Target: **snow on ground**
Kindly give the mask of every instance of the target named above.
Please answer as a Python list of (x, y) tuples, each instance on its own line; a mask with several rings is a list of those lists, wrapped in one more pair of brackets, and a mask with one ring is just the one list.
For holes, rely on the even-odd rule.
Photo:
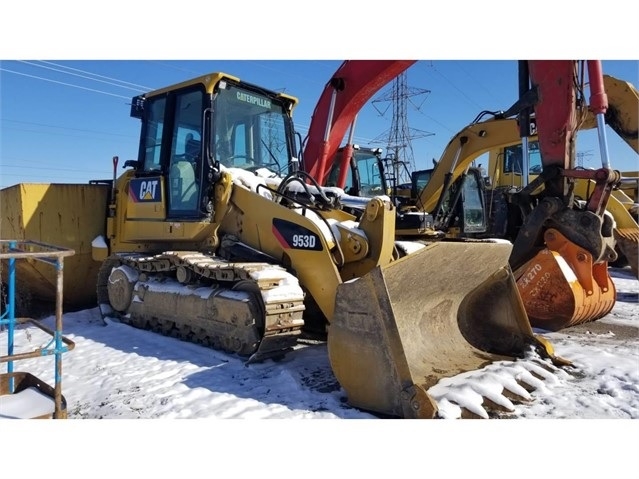
[[(34, 435), (64, 431), (64, 441), (85, 449), (82, 457), (107, 459), (112, 454), (131, 450), (127, 470), (134, 477), (209, 477), (215, 471), (214, 456), (238, 477), (250, 476), (269, 477), (341, 477), (351, 470), (338, 467), (336, 460), (366, 459), (349, 474), (364, 477), (397, 477), (407, 461), (415, 464), (405, 472), (441, 470), (439, 477), (496, 477), (513, 469), (477, 466), (495, 447), (493, 461), (524, 461), (527, 465), (516, 477), (533, 477), (544, 471), (554, 477), (639, 477), (639, 465), (621, 453), (639, 447), (639, 406), (639, 283), (627, 269), (611, 269), (618, 299), (612, 312), (601, 320), (554, 333), (535, 331), (551, 341), (558, 355), (573, 362), (574, 368), (540, 368), (541, 379), (528, 373), (542, 363), (538, 358), (517, 362), (494, 363), (480, 370), (445, 379), (428, 391), (437, 400), (441, 418), (460, 418), (462, 405), (481, 417), (488, 417), (478, 391), (504, 407), (505, 412), (490, 417), (521, 419), (517, 421), (379, 421), (376, 415), (348, 406), (344, 392), (332, 374), (325, 343), (304, 344), (278, 362), (268, 361), (246, 367), (240, 358), (110, 321), (105, 327), (97, 309), (64, 314), (64, 335), (75, 342), (75, 348), (62, 356), (62, 384), (70, 419), (204, 419), (197, 421), (40, 421), (61, 426), (34, 426), (28, 421), (0, 421), (0, 438), (15, 437), (32, 442)], [(29, 371), (52, 386), (54, 382), (53, 356), (14, 362), (15, 371)], [(35, 327), (22, 327), (15, 332), (16, 353), (45, 345), (50, 337)], [(513, 402), (501, 394), (503, 387), (518, 388), (514, 376), (534, 384), (528, 401)], [(114, 463), (97, 470), (80, 468), (77, 477), (107, 477), (124, 464)], [(565, 472), (557, 474), (562, 466), (548, 466), (549, 459), (535, 460), (545, 454), (571, 456)], [(0, 352), (7, 352), (7, 331), (0, 332)], [(357, 421), (302, 421), (298, 419), (361, 419)], [(47, 439), (40, 435), (36, 454), (40, 454)], [(67, 447), (59, 446), (73, 464), (79, 457), (69, 455)], [(183, 457), (181, 468), (165, 457)], [(524, 419), (573, 419), (569, 421), (528, 421)], [(288, 421), (253, 421), (259, 419), (284, 419)], [(87, 435), (97, 432), (99, 437), (88, 440)], [(237, 421), (209, 421), (213, 419), (241, 419)], [(260, 467), (261, 462), (281, 467)], [(106, 448), (97, 447), (107, 437)], [(51, 326), (53, 317), (44, 321)]]

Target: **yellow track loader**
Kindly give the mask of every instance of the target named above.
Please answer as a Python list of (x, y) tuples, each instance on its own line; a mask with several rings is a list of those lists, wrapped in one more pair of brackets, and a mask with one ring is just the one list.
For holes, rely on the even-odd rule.
[[(322, 335), (326, 337), (331, 367), (353, 406), (387, 415), (409, 418), (432, 418), (437, 407), (426, 391), (441, 378), (480, 368), (492, 361), (520, 357), (533, 348), (545, 348), (533, 335), (508, 262), (510, 243), (487, 241), (431, 244), (407, 255), (399, 253), (395, 240), (395, 206), (381, 197), (368, 200), (361, 219), (349, 214), (307, 174), (298, 170), (292, 114), (297, 99), (240, 80), (226, 73), (213, 73), (133, 98), (130, 115), (141, 120), (139, 158), (124, 162), (125, 173), (117, 177), (118, 157), (114, 158), (114, 179), (90, 185), (20, 185), (2, 190), (4, 224), (11, 226), (2, 233), (17, 237), (25, 235), (48, 241), (60, 234), (56, 222), (41, 222), (38, 218), (55, 217), (75, 225), (65, 229), (64, 247), (71, 243), (84, 260), (64, 276), (74, 283), (64, 291), (96, 285), (97, 302), (104, 317), (240, 355), (250, 362), (280, 358), (291, 351), (302, 335)], [(44, 211), (42, 197), (61, 200)], [(33, 270), (29, 280), (46, 282)], [(85, 203), (92, 205), (90, 213), (81, 209)]]

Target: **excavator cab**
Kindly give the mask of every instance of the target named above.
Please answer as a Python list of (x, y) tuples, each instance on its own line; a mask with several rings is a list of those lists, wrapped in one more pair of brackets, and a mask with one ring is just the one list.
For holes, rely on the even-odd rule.
[[(480, 168), (470, 167), (447, 188), (443, 189), (440, 194), (442, 195), (434, 212), (435, 220), (434, 227), (445, 232), (447, 236), (455, 238), (464, 237), (471, 238), (486, 232), (487, 226), (487, 209), (485, 205), (484, 182), (483, 173)], [(433, 170), (427, 170), (431, 176)]]
[[(385, 176), (384, 163), (381, 157), (382, 152), (381, 148), (367, 148), (354, 145), (348, 167), (345, 183), (343, 187), (347, 195), (356, 196), (370, 197), (389, 194), (389, 187)], [(331, 163), (331, 168), (328, 175), (326, 186), (337, 186), (339, 181), (341, 166), (341, 156), (349, 151), (347, 148), (343, 147), (338, 149), (334, 159)]]

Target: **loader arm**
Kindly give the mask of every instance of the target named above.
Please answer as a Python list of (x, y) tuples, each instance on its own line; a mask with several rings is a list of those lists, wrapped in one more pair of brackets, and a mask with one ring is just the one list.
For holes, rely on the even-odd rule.
[(307, 290), (326, 321), (330, 323), (335, 314), (335, 291), (342, 282), (364, 275), (378, 265), (386, 265), (393, 261), (394, 237), (394, 211), (389, 203), (384, 204), (378, 199), (371, 200), (366, 207), (367, 215), (359, 223), (357, 231), (343, 226), (355, 222), (355, 217), (338, 210), (318, 210), (306, 207), (287, 208), (251, 190), (233, 185), (230, 201), (231, 206), (220, 228), (223, 234), (234, 236), (243, 243), (291, 267), (305, 290)]

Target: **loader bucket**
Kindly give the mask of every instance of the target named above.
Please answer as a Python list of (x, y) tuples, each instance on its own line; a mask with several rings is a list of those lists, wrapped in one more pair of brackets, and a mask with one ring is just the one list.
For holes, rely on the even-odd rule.
[(512, 247), (509, 243), (475, 242), (436, 242), (387, 266), (377, 267), (363, 277), (339, 286), (336, 299), (336, 312), (328, 330), (328, 349), (330, 362), (336, 377), (346, 392), (350, 405), (386, 415), (407, 418), (433, 418), (438, 408), (426, 391), (442, 378), (481, 368), (491, 362), (521, 356), (534, 337), (507, 261)]

